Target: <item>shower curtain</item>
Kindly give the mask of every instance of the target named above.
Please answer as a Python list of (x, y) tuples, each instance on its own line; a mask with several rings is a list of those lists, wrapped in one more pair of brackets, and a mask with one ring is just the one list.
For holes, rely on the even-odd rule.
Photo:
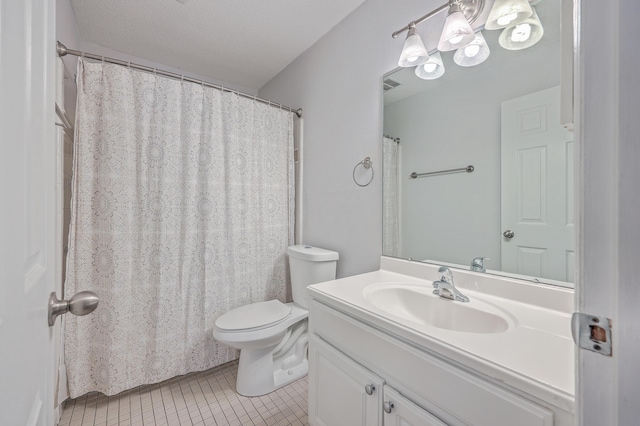
[(207, 369), (236, 358), (238, 352), (216, 342), (211, 335), (216, 317), (239, 305), (272, 299), (289, 300), (286, 248), (293, 240), (294, 189), (293, 176), (293, 122), (292, 113), (211, 88), (136, 71), (120, 66), (82, 61), (78, 62), (78, 92), (72, 206), (66, 291), (67, 298), (81, 290), (93, 290), (100, 298), (100, 305), (93, 314), (83, 317), (66, 316), (65, 356), (71, 398), (93, 390), (112, 395), (135, 386), (157, 382), (189, 372)]
[(382, 254), (390, 256), (399, 256), (399, 235), (400, 233), (399, 224), (399, 145), (394, 139), (385, 136), (383, 139), (383, 249)]

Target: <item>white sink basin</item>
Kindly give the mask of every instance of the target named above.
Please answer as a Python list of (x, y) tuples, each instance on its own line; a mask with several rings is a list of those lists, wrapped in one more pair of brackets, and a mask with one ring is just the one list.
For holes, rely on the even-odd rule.
[(428, 325), (442, 329), (471, 333), (501, 333), (506, 331), (514, 325), (514, 321), (509, 314), (491, 304), (472, 298), (470, 302), (466, 303), (446, 299), (433, 294), (433, 289), (424, 285), (405, 283), (382, 283), (368, 286), (363, 291), (364, 297), (377, 308), (389, 314), (415, 323)]

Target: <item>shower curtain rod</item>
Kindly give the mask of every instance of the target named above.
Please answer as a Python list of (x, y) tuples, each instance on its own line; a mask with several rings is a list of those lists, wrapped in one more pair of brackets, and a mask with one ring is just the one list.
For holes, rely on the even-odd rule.
[(245, 93), (201, 80), (194, 79), (187, 76), (137, 64), (112, 58), (70, 49), (57, 40), (56, 49), (58, 56), (62, 57), (68, 55), (83, 57), (100, 61), (129, 67), (135, 69), (153, 73), (172, 78), (190, 82), (213, 88), (225, 92), (231, 92), (248, 99), (252, 99), (258, 102), (289, 111), (296, 114), (298, 117), (302, 117), (303, 111), (301, 107), (297, 109), (277, 103)]

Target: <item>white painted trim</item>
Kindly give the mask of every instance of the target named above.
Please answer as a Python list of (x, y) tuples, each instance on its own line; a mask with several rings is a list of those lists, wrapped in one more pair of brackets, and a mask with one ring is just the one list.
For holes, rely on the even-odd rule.
[(640, 295), (637, 266), (640, 255), (640, 192), (638, 188), (640, 181), (640, 148), (637, 140), (640, 128), (637, 115), (640, 108), (640, 85), (637, 78), (637, 70), (640, 65), (638, 50), (640, 4), (633, 0), (615, 0), (600, 2), (573, 0), (578, 8), (576, 85), (581, 96), (577, 103), (577, 128), (580, 142), (579, 167), (580, 171), (579, 188), (580, 231), (579, 236), (579, 261), (576, 305), (579, 311), (610, 317), (613, 322), (612, 335), (613, 357), (606, 357), (587, 351), (579, 351), (576, 357), (577, 372), (576, 377), (577, 421), (579, 425), (619, 425), (636, 424), (640, 415), (640, 396), (638, 388), (640, 345), (637, 306)]

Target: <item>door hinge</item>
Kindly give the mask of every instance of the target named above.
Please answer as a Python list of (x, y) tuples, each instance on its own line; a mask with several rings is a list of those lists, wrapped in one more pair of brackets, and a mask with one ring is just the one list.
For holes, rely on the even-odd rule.
[(592, 315), (584, 313), (573, 312), (571, 323), (573, 340), (578, 347), (608, 356), (612, 356), (611, 333), (611, 320), (605, 317)]

